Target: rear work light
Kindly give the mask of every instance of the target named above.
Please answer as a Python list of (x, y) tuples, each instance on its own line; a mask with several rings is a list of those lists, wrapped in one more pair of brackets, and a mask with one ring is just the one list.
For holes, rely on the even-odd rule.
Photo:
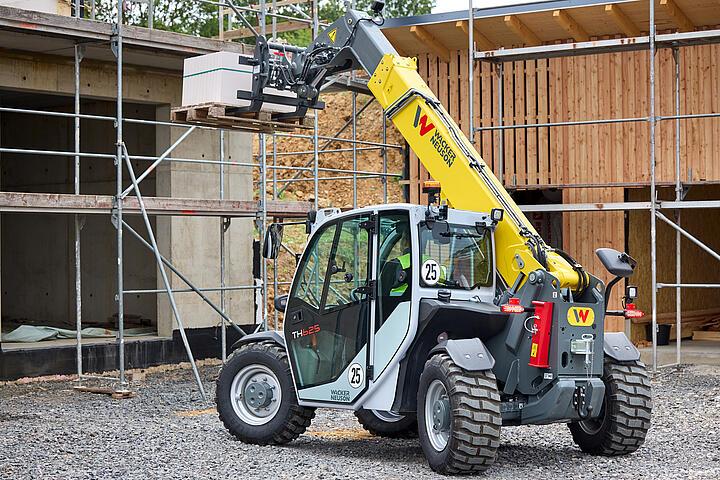
[(509, 299), (507, 304), (505, 304), (500, 307), (502, 312), (507, 313), (513, 314), (517, 314), (525, 312), (525, 308), (520, 303), (519, 298), (514, 297)]
[(635, 304), (633, 303), (628, 303), (624, 311), (624, 317), (628, 319), (641, 318), (644, 316), (644, 312), (640, 310), (637, 309)]

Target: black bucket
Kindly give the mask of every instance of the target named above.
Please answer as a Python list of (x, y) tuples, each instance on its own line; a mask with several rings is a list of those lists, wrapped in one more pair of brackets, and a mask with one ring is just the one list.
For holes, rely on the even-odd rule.
[[(657, 324), (657, 345), (660, 346), (669, 345), (670, 339), (670, 335), (671, 325), (667, 324)], [(652, 324), (646, 324), (646, 330), (648, 341), (652, 341)]]

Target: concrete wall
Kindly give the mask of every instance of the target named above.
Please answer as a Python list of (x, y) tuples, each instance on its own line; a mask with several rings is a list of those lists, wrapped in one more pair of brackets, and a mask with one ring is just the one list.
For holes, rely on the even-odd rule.
[[(74, 219), (72, 215), (42, 214), (3, 214), (2, 261), (3, 306), (2, 317), (30, 324), (73, 327), (75, 320)], [(81, 238), (81, 259), (83, 320), (86, 325), (100, 324), (113, 325), (112, 317), (117, 311), (115, 296), (116, 289), (115, 230), (107, 215), (85, 215)], [(73, 159), (69, 157), (16, 154), (4, 154), (2, 158), (2, 191), (73, 193)], [(2, 118), (1, 141), (3, 147), (68, 151), (74, 148), (71, 119), (5, 113)], [(146, 250), (134, 239), (127, 237), (125, 241), (126, 288), (155, 288), (155, 273)], [(81, 192), (87, 194), (112, 194), (115, 189), (115, 169), (112, 159), (83, 159), (81, 163)], [(113, 123), (84, 120), (81, 124), (81, 148), (83, 152), (113, 153), (114, 131)], [(154, 155), (155, 128), (129, 124), (125, 132), (128, 149), (135, 154)], [(156, 303), (151, 295), (126, 297), (126, 313), (156, 321)], [(65, 111), (70, 111), (72, 98), (34, 95), (32, 108)], [(101, 115), (113, 114), (114, 105), (109, 102), (91, 101), (82, 105), (83, 112)], [(153, 118), (154, 106), (129, 104), (128, 111), (137, 118)], [(152, 195), (155, 191), (155, 176), (151, 175), (144, 185), (145, 194)], [(141, 219), (133, 217), (127, 219), (137, 230), (142, 224)], [(15, 103), (22, 102), (15, 95)]]
[[(158, 233), (162, 252), (198, 287), (216, 287), (220, 285), (220, 219), (192, 217), (158, 217)], [(219, 165), (180, 163), (169, 163), (161, 166), (158, 172), (158, 195), (180, 198), (220, 198)], [(233, 220), (226, 237), (226, 286), (252, 285), (252, 233), (253, 225), (251, 220)], [(206, 130), (196, 130), (171, 153), (173, 157), (216, 160), (220, 158), (220, 132)], [(210, 327), (218, 324), (220, 317), (195, 294), (178, 294), (176, 298), (184, 325), (191, 328)], [(252, 171), (247, 167), (225, 167), (225, 198), (240, 199), (252, 198)], [(252, 162), (252, 135), (244, 133), (225, 132), (225, 161)], [(227, 313), (236, 323), (245, 324), (252, 323), (253, 300), (251, 291), (233, 291), (227, 293)], [(158, 298), (158, 322), (160, 335), (168, 334), (173, 324), (172, 313), (166, 296), (161, 294)], [(182, 128), (158, 127), (158, 156), (186, 131)], [(158, 119), (165, 119), (169, 113), (167, 107), (159, 107), (157, 111)], [(185, 284), (173, 274), (172, 283), (174, 288), (186, 288)], [(220, 293), (212, 293), (207, 296), (219, 306)], [(158, 286), (162, 288), (161, 279), (158, 275)]]
[[(73, 220), (71, 216), (56, 215), (3, 214), (2, 219), (2, 285), (10, 287), (3, 290), (2, 316), (38, 319), (37, 323), (74, 324)], [(30, 55), (3, 53), (0, 57), (0, 89), (14, 93), (0, 98), (3, 105), (44, 110), (72, 108), (73, 68), (69, 59), (38, 54)], [(220, 218), (157, 217), (154, 223), (161, 251), (200, 287), (219, 287), (220, 260), (219, 255)], [(82, 239), (84, 321), (105, 320), (116, 312), (116, 284), (115, 233), (107, 216), (87, 216)], [(169, 120), (169, 107), (179, 105), (182, 77), (177, 73), (126, 65), (123, 82), (126, 105), (126, 117)], [(72, 192), (72, 158), (45, 158), (4, 154), (0, 162), (3, 172), (2, 189), (33, 192)], [(219, 198), (219, 166), (173, 163), (163, 165), (141, 185), (143, 194), (189, 198)], [(3, 114), (1, 145), (29, 148), (73, 150), (71, 120)], [(85, 60), (82, 65), (81, 78), (82, 112), (113, 116), (117, 72), (114, 65)], [(227, 235), (226, 285), (252, 284), (252, 253), (253, 223), (249, 220), (234, 221)], [(131, 155), (153, 155), (163, 152), (186, 129), (125, 124), (126, 144)], [(125, 239), (125, 288), (154, 288), (160, 284), (152, 255), (127, 233)], [(126, 296), (126, 313), (157, 319), (160, 336), (170, 335), (174, 326), (166, 296)], [(82, 193), (113, 193), (115, 177), (111, 161), (82, 160)], [(219, 159), (219, 132), (199, 130), (174, 151), (175, 158)], [(82, 151), (114, 153), (115, 134), (112, 122), (82, 121)], [(217, 325), (220, 317), (193, 294), (177, 294), (185, 326), (195, 328)], [(252, 174), (249, 168), (228, 169), (225, 184), (226, 199), (253, 199)], [(253, 322), (253, 299), (251, 291), (227, 293), (228, 313), (240, 324)], [(251, 162), (252, 136), (244, 133), (226, 133), (226, 159)], [(141, 218), (128, 217), (135, 230), (145, 234)], [(172, 278), (173, 287), (185, 287), (178, 278)], [(135, 162), (137, 172), (147, 164)], [(219, 293), (209, 297), (219, 304)]]

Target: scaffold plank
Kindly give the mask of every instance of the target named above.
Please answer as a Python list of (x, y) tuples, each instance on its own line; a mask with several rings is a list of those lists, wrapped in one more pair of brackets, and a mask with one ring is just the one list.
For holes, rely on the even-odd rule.
[[(109, 214), (113, 207), (114, 197), (109, 195), (86, 195), (8, 192), (0, 192), (0, 212), (16, 213)], [(168, 198), (163, 197), (144, 197), (147, 210), (152, 215), (211, 216), (232, 217), (254, 217), (260, 209), (259, 203), (254, 201)], [(313, 205), (308, 202), (284, 201), (275, 201), (267, 200), (268, 217), (297, 218), (305, 217)], [(123, 202), (123, 212), (127, 214), (140, 214), (140, 207), (135, 197), (127, 197)]]

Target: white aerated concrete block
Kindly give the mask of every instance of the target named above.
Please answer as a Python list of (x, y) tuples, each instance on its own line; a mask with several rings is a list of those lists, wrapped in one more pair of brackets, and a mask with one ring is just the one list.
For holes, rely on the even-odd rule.
[[(218, 52), (210, 54), (189, 58), (184, 61), (184, 70), (182, 100), (183, 106), (188, 106), (209, 103), (217, 103), (241, 107), (250, 105), (250, 101), (237, 99), (237, 90), (252, 91), (252, 66), (239, 64), (240, 54), (229, 52)], [(276, 113), (286, 113), (294, 111), (296, 107), (272, 103), (265, 103), (261, 110)], [(264, 93), (295, 98), (295, 93), (288, 91), (281, 91), (271, 88), (265, 88)]]
[(70, 0), (0, 0), (0, 6), (7, 6), (22, 9), (62, 15), (70, 15)]

